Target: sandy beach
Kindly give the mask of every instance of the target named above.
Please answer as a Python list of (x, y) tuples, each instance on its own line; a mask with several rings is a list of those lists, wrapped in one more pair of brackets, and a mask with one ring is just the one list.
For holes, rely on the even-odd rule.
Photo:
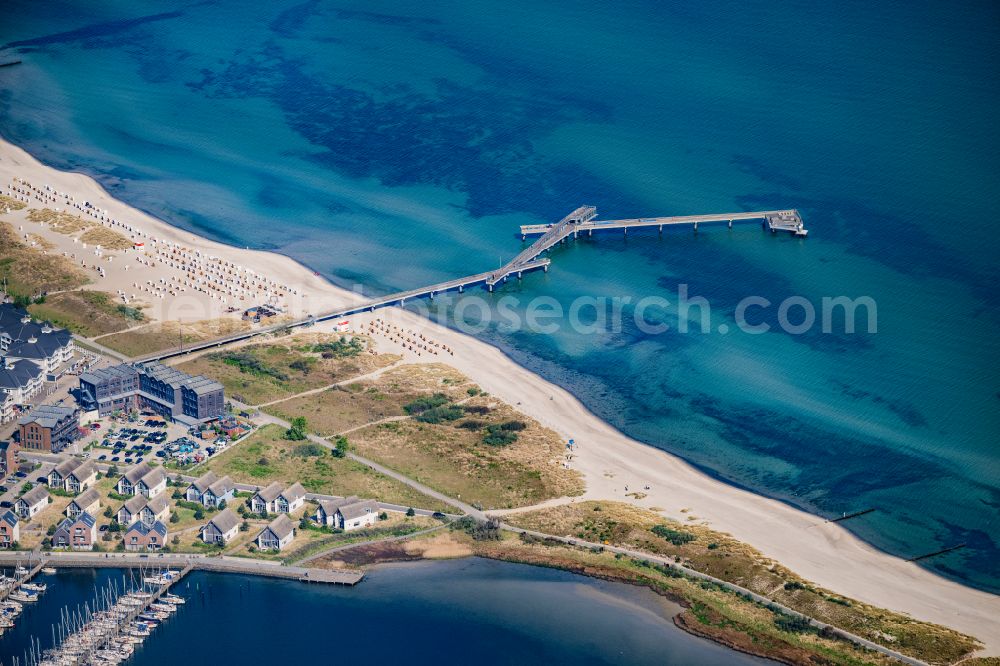
[[(1000, 597), (951, 582), (917, 566), (874, 549), (839, 526), (786, 505), (717, 481), (672, 455), (630, 439), (593, 415), (570, 393), (519, 366), (494, 347), (396, 307), (352, 318), (351, 327), (357, 330), (376, 317), (444, 344), (455, 353), (420, 353), (382, 337), (378, 349), (403, 354), (409, 361), (450, 363), (484, 388), (578, 445), (571, 464), (586, 477), (585, 499), (611, 499), (632, 503), (685, 522), (690, 516), (753, 546), (800, 575), (842, 595), (941, 624), (975, 636), (986, 644), (985, 655), (1000, 655)], [(217, 243), (165, 224), (112, 198), (90, 177), (49, 169), (15, 146), (0, 141), (0, 193), (11, 196), (10, 186), (23, 180), (49, 194), (51, 201), (27, 197), (28, 209), (3, 216), (19, 233), (40, 236), (53, 246), (47, 252), (66, 253), (93, 273), (90, 288), (106, 291), (143, 306), (146, 316), (154, 321), (199, 320), (239, 316), (226, 310), (254, 305), (262, 299), (272, 299), (294, 317), (315, 313), (360, 300), (361, 296), (336, 287), (292, 259), (273, 253), (245, 250)], [(30, 208), (66, 208), (67, 195), (76, 203), (89, 202), (91, 211), (84, 216), (119, 232), (143, 247), (96, 253), (68, 236), (26, 219)], [(636, 490), (646, 494), (640, 501), (625, 494)], [(78, 207), (66, 211), (84, 214)], [(469, 266), (469, 274), (481, 269)]]

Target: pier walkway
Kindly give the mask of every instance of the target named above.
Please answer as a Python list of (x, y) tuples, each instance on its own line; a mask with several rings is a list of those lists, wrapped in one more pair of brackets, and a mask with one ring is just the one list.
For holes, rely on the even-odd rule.
[[(34, 566), (30, 567), (27, 573), (20, 576), (15, 575), (16, 581), (9, 587), (0, 592), (0, 602), (4, 601), (23, 584), (31, 581), (40, 571), (45, 566), (44, 562), (40, 561)], [(16, 560), (13, 564), (16, 566), (20, 563)], [(7, 564), (6, 562), (0, 562), (0, 565)]]
[(577, 237), (582, 230), (592, 235), (593, 231), (620, 229), (627, 233), (630, 228), (658, 227), (662, 231), (663, 226), (691, 225), (696, 231), (699, 224), (726, 222), (731, 227), (734, 222), (759, 220), (772, 232), (785, 231), (804, 238), (808, 233), (797, 210), (780, 210), (598, 221), (594, 219), (598, 213), (594, 206), (581, 206), (556, 223), (520, 226), (522, 240), (531, 235), (541, 234), (538, 239), (498, 269), (442, 282), (357, 303), (326, 313), (314, 315), (292, 322), (273, 325), (138, 357), (132, 360), (141, 363), (158, 361), (250, 339), (264, 334), (311, 325), (389, 306), (404, 305), (407, 300), (434, 296), (440, 293), (455, 290), (462, 292), (466, 287), (484, 283), (490, 291), (513, 275), (519, 278), (527, 271), (541, 269), (547, 272), (551, 261), (538, 256), (571, 236)]
[[(582, 231), (586, 231), (590, 236), (596, 230), (622, 230), (627, 234), (629, 228), (640, 228), (657, 227), (661, 232), (664, 226), (691, 226), (696, 231), (699, 224), (726, 222), (731, 229), (734, 222), (755, 221), (762, 221), (765, 228), (775, 233), (779, 231), (786, 231), (800, 237), (805, 237), (808, 233), (797, 210), (780, 210), (645, 218), (606, 220), (594, 220), (596, 209), (587, 207), (595, 213), (586, 220), (571, 224), (563, 223), (521, 226), (522, 240), (530, 235), (544, 234), (540, 241), (551, 235), (546, 247), (542, 247), (534, 256), (562, 240), (571, 234), (575, 237)], [(537, 243), (526, 249), (526, 253), (536, 247)]]
[[(186, 573), (191, 570), (219, 572), (290, 579), (308, 582), (319, 582), (352, 586), (362, 581), (366, 572), (358, 570), (335, 570), (285, 566), (277, 562), (246, 558), (175, 553), (130, 553), (46, 552), (37, 568), (48, 566), (56, 568), (177, 568)], [(0, 565), (13, 561), (15, 553), (0, 553)]]

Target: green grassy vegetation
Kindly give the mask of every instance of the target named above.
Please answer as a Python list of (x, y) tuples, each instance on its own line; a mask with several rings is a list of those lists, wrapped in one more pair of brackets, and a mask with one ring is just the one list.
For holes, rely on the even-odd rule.
[(180, 323), (175, 321), (157, 322), (131, 330), (111, 334), (100, 338), (99, 343), (131, 357), (141, 356), (159, 351), (176, 348), (183, 344), (191, 344), (250, 329), (249, 323), (236, 319), (222, 319)]
[(374, 355), (366, 353), (366, 341), (358, 338), (348, 339), (342, 335), (308, 334), (275, 342), (256, 344), (210, 354), (187, 362), (178, 367), (186, 372), (210, 376), (223, 383), (228, 393), (241, 402), (256, 405), (284, 398), (363, 375), (393, 363), (399, 358), (391, 355)]
[(306, 350), (319, 354), (324, 358), (348, 358), (357, 356), (365, 351), (365, 344), (361, 338), (357, 336), (349, 337), (343, 335), (338, 338), (314, 343), (305, 347)]
[(562, 467), (563, 443), (557, 435), (534, 422), (526, 422), (523, 416), (508, 405), (488, 396), (469, 396), (466, 385), (459, 384), (451, 394), (465, 398), (463, 405), (455, 404), (447, 393), (436, 387), (427, 395), (404, 404), (402, 410), (411, 414), (413, 419), (382, 423), (357, 430), (349, 435), (350, 441), (359, 454), (380, 462), (449, 495), (485, 508), (509, 508), (537, 503), (550, 498), (582, 494), (583, 484), (578, 473)]
[[(315, 394), (293, 398), (269, 406), (264, 410), (290, 421), (296, 417), (306, 417), (313, 432), (328, 437), (368, 424), (390, 418), (406, 416), (404, 407), (420, 397), (435, 393), (446, 395), (446, 400), (453, 400), (466, 395), (462, 385), (468, 381), (452, 368), (438, 364), (426, 365), (401, 365), (389, 369), (375, 378), (354, 383), (336, 386)], [(393, 363), (397, 357), (382, 355), (376, 358), (388, 357)]]
[(266, 425), (245, 440), (209, 460), (200, 470), (210, 469), (220, 476), (228, 474), (236, 481), (264, 486), (274, 481), (290, 484), (298, 480), (310, 492), (343, 496), (354, 495), (402, 505), (437, 510), (447, 510), (447, 506), (435, 499), (428, 497), (397, 481), (376, 472), (367, 466), (347, 458), (337, 458), (328, 449), (323, 456), (303, 455), (299, 448), (305, 444), (284, 439), (284, 429), (274, 425)]
[(53, 230), (59, 233), (70, 235), (98, 226), (97, 222), (84, 218), (79, 215), (63, 211), (58, 211), (47, 208), (29, 210), (27, 217), (30, 221), (47, 225)]
[(145, 319), (141, 309), (121, 304), (115, 303), (111, 295), (105, 292), (84, 290), (58, 293), (48, 296), (43, 303), (30, 306), (29, 310), (34, 317), (51, 322), (86, 337), (92, 337), (116, 332), (139, 324)]
[(436, 520), (426, 517), (404, 517), (392, 514), (390, 520), (377, 523), (373, 527), (346, 532), (321, 529), (314, 527), (307, 530), (300, 529), (292, 549), (281, 554), (282, 562), (290, 565), (328, 549), (373, 540), (404, 536), (440, 523)]
[[(741, 586), (816, 619), (930, 663), (952, 663), (975, 649), (977, 643), (974, 639), (943, 627), (914, 620), (906, 616), (842, 597), (812, 584), (750, 547), (726, 535), (700, 525), (674, 523), (652, 512), (617, 502), (584, 502), (509, 516), (508, 522), (525, 528), (553, 534), (572, 534), (587, 541), (610, 544), (671, 558), (693, 569)], [(786, 632), (796, 624), (786, 617), (779, 619)], [(706, 617), (727, 617), (715, 607)]]
[(133, 241), (120, 233), (104, 227), (93, 227), (84, 232), (80, 237), (80, 241), (89, 245), (94, 246), (98, 245), (102, 248), (108, 250), (120, 250), (131, 249), (133, 246)]
[(23, 243), (14, 228), (6, 222), (0, 222), (0, 279), (6, 279), (8, 291), (13, 297), (34, 298), (42, 293), (76, 288), (89, 282), (89, 276), (74, 264), (72, 260), (58, 255), (45, 254), (41, 249)]
[(498, 538), (475, 538), (463, 531), (458, 533), (478, 556), (563, 569), (599, 578), (645, 586), (688, 607), (674, 620), (681, 628), (745, 652), (770, 658), (785, 663), (838, 665), (851, 666), (865, 664), (887, 665), (898, 663), (889, 657), (859, 647), (830, 633), (802, 628), (798, 622), (789, 622), (790, 616), (747, 599), (718, 585), (693, 579), (680, 572), (640, 560), (597, 549), (571, 547), (552, 540), (543, 540), (501, 533)]
[(15, 211), (22, 210), (27, 207), (26, 203), (5, 195), (0, 195), (0, 214), (6, 214)]

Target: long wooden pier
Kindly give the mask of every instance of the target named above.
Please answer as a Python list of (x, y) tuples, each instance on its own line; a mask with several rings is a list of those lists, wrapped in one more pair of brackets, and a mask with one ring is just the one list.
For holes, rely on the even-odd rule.
[(581, 206), (558, 222), (551, 224), (520, 226), (522, 240), (531, 235), (541, 234), (538, 239), (498, 269), (391, 294), (292, 322), (273, 325), (138, 357), (132, 360), (140, 363), (158, 361), (250, 339), (282, 330), (296, 328), (395, 305), (405, 305), (407, 300), (429, 297), (452, 290), (464, 291), (466, 287), (484, 283), (492, 293), (495, 286), (513, 276), (520, 278), (525, 272), (540, 269), (547, 272), (552, 260), (539, 256), (571, 236), (576, 237), (584, 230), (589, 236), (595, 231), (619, 229), (627, 233), (628, 229), (671, 226), (690, 225), (696, 230), (699, 224), (727, 222), (729, 226), (738, 221), (761, 221), (764, 227), (774, 233), (785, 231), (804, 238), (808, 233), (797, 210), (780, 210), (598, 221), (596, 208), (592, 206)]
[(592, 207), (585, 208), (595, 212), (587, 220), (570, 224), (565, 224), (521, 225), (522, 240), (530, 235), (541, 234), (547, 235), (558, 229), (561, 237), (550, 242), (549, 247), (571, 234), (575, 237), (582, 231), (586, 231), (590, 236), (596, 231), (621, 229), (627, 234), (628, 229), (656, 227), (661, 231), (666, 226), (690, 226), (696, 231), (699, 224), (718, 223), (726, 223), (731, 229), (734, 222), (761, 221), (765, 228), (773, 232), (786, 231), (800, 237), (806, 237), (808, 233), (797, 210), (776, 210), (682, 216), (603, 220), (595, 220), (596, 210)]

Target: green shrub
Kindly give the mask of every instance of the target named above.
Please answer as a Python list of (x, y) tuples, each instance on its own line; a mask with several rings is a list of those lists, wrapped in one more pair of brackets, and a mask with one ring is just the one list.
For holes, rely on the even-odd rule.
[(132, 307), (125, 305), (117, 305), (117, 311), (124, 317), (135, 322), (139, 322), (144, 319), (144, 315), (139, 308)]
[(300, 457), (316, 457), (325, 455), (326, 449), (320, 445), (310, 442), (295, 446), (293, 450), (293, 455)]
[(651, 532), (678, 547), (695, 540), (695, 535), (681, 531), (672, 529), (664, 525), (657, 525), (651, 528)]
[(288, 375), (280, 370), (269, 366), (256, 357), (252, 351), (232, 351), (212, 354), (208, 357), (214, 360), (220, 360), (224, 363), (236, 367), (242, 373), (260, 377), (268, 377), (283, 382), (288, 380)]
[(330, 342), (319, 343), (312, 346), (312, 352), (319, 353), (325, 358), (344, 358), (356, 356), (361, 353), (364, 349), (361, 339), (355, 338), (348, 340), (346, 336), (341, 336), (338, 340)]
[(291, 441), (299, 441), (307, 439), (307, 430), (308, 426), (305, 417), (298, 416), (292, 419), (290, 428), (284, 433), (284, 438)]
[(456, 405), (449, 405), (431, 408), (413, 417), (418, 421), (433, 424), (438, 424), (445, 421), (454, 421), (463, 417), (465, 413), (463, 409)]
[(494, 424), (487, 426), (483, 441), (484, 444), (497, 447), (509, 445), (517, 441), (518, 437), (517, 433), (510, 430), (504, 429), (503, 424)]
[(490, 518), (485, 521), (480, 521), (470, 516), (464, 516), (452, 523), (452, 529), (456, 529), (464, 531), (471, 535), (476, 541), (497, 541), (501, 540), (500, 521), (496, 518)]
[(308, 358), (306, 359), (298, 359), (289, 364), (290, 368), (301, 372), (305, 375), (308, 375), (315, 363), (315, 359)]
[(425, 396), (418, 398), (403, 406), (404, 411), (410, 415), (416, 415), (442, 406), (449, 402), (448, 397), (441, 393), (436, 393), (431, 396)]
[(815, 631), (815, 629), (807, 619), (778, 612), (775, 614), (774, 623), (778, 629), (791, 633), (803, 633)]

